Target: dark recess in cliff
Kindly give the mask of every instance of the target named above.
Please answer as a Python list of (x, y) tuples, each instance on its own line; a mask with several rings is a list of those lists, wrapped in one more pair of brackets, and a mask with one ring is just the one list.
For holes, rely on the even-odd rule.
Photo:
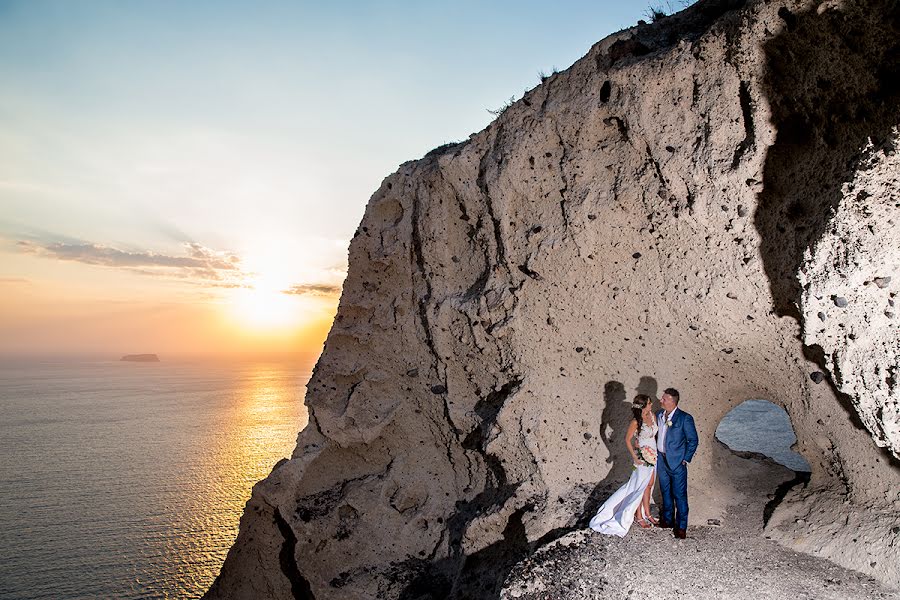
[[(827, 228), (842, 195), (841, 187), (852, 177), (852, 166), (870, 137), (877, 146), (887, 139), (900, 114), (900, 7), (897, 2), (886, 0), (866, 3), (865, 12), (881, 16), (874, 25), (883, 31), (862, 30), (863, 18), (851, 19), (842, 11), (830, 9), (818, 14), (816, 10), (794, 15), (784, 7), (778, 11), (787, 30), (765, 43), (767, 70), (762, 84), (772, 109), (772, 123), (778, 131), (775, 143), (767, 151), (762, 189), (754, 221), (761, 238), (760, 251), (778, 315), (801, 319), (798, 309), (802, 291), (796, 276), (806, 250)], [(896, 40), (891, 47), (879, 43), (886, 39)]]
[(274, 520), (284, 539), (279, 555), (279, 560), (282, 571), (291, 583), (291, 590), (295, 600), (315, 600), (309, 583), (302, 575), (298, 569), (294, 555), (297, 539), (293, 531), (276, 508), (274, 512)]

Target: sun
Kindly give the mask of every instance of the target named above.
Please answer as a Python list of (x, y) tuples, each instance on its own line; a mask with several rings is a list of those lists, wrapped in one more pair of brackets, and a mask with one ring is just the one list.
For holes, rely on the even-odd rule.
[(249, 283), (249, 287), (232, 290), (230, 301), (232, 315), (244, 327), (259, 331), (264, 330), (283, 330), (296, 327), (302, 324), (304, 312), (300, 298), (284, 293), (287, 286), (271, 278), (264, 278), (260, 277)]
[(269, 329), (296, 325), (299, 321), (298, 308), (290, 297), (278, 291), (254, 289), (241, 289), (236, 291), (233, 298), (233, 308), (235, 314), (243, 324), (260, 329)]
[(227, 320), (228, 326), (243, 335), (255, 339), (301, 339), (315, 331), (317, 336), (321, 331), (323, 324), (332, 320), (336, 309), (337, 297), (329, 293), (332, 274), (287, 260), (288, 256), (303, 255), (302, 249), (262, 242), (242, 250), (240, 287), (229, 289), (220, 296), (223, 311), (222, 316)]

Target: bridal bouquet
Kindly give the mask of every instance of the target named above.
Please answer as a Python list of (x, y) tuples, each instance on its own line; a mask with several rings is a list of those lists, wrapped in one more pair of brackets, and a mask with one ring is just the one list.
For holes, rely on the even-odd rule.
[(641, 460), (648, 466), (655, 466), (657, 459), (657, 451), (649, 446), (643, 446), (638, 448), (638, 455)]

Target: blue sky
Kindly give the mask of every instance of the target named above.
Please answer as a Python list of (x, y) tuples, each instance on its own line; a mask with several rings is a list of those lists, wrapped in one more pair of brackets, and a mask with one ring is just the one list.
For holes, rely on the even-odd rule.
[[(347, 246), (371, 193), (397, 166), (445, 142), (465, 139), (491, 122), (490, 110), (538, 83), (538, 72), (566, 68), (600, 39), (643, 18), (647, 5), (616, 2), (338, 2), (134, 1), (0, 0), (0, 280), (72, 287), (73, 296), (95, 301), (129, 299), (122, 289), (139, 290), (144, 300), (157, 289), (189, 296), (199, 290), (181, 273), (132, 267), (141, 256), (186, 257), (199, 246), (207, 253), (238, 257), (246, 272), (266, 272), (279, 286), (340, 284)], [(115, 263), (121, 253), (129, 254), (128, 265)], [(103, 254), (104, 260), (84, 259), (91, 252)]]

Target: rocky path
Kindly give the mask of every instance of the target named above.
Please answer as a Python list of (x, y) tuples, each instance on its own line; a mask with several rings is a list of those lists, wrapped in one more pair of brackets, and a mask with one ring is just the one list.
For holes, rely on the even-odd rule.
[(886, 588), (868, 576), (842, 568), (829, 561), (789, 550), (766, 538), (761, 528), (762, 506), (740, 505), (730, 509), (724, 527), (690, 527), (687, 540), (674, 540), (671, 530), (655, 528), (646, 530), (634, 526), (623, 540), (585, 530), (574, 532), (542, 548), (513, 568), (506, 581), (501, 598), (527, 600), (590, 599), (649, 599), (656, 600), (704, 598), (729, 599), (798, 599), (871, 600), (900, 598), (900, 592)]

